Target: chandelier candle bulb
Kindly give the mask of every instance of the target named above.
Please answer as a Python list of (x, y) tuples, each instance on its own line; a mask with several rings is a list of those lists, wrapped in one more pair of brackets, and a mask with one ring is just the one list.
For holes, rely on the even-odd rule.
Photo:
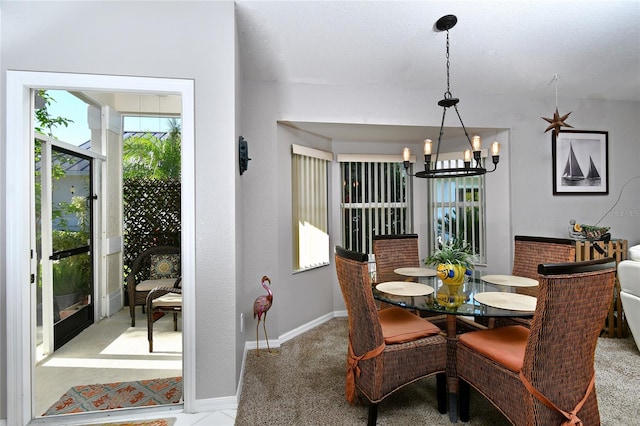
[(499, 161), (500, 144), (496, 141), (494, 141), (491, 146), (491, 148), (492, 160), (493, 164), (497, 165)]
[(404, 147), (403, 152), (403, 161), (408, 162), (410, 161), (410, 150), (408, 147)]
[(472, 137), (472, 145), (473, 151), (480, 151), (481, 147), (481, 137), (477, 135), (476, 135)]
[(471, 150), (468, 149), (464, 151), (464, 161), (465, 167), (469, 167), (471, 162), (472, 155)]
[(491, 150), (492, 156), (496, 156), (499, 155), (500, 150), (500, 146), (499, 142), (495, 141), (494, 141), (491, 146)]
[(432, 140), (430, 139), (425, 139), (424, 142), (424, 155), (431, 155), (432, 151)]
[(405, 169), (408, 169), (410, 164), (410, 150), (408, 147), (404, 147), (403, 150), (403, 164)]

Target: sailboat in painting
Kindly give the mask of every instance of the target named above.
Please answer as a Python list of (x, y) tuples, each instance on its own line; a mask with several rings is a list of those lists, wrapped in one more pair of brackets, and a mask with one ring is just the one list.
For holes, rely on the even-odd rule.
[(590, 164), (589, 170), (587, 175), (587, 179), (600, 179), (600, 174), (599, 174), (591, 156), (589, 156)]
[(570, 145), (569, 154), (565, 168), (562, 176), (564, 180), (565, 179), (573, 181), (578, 180), (584, 179), (584, 175), (579, 165), (571, 144)]

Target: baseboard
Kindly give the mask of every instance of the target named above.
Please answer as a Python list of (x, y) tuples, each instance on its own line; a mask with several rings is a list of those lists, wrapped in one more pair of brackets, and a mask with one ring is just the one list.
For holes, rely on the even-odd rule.
[(226, 397), (212, 398), (196, 400), (195, 403), (195, 411), (199, 413), (202, 412), (207, 412), (225, 410), (236, 410), (238, 403), (238, 398), (235, 396), (230, 396)]

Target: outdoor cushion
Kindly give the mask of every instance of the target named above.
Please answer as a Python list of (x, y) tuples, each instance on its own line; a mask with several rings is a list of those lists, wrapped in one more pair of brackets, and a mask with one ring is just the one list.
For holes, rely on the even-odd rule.
[(507, 326), (461, 334), (459, 337), (459, 343), (463, 344), (512, 371), (517, 373), (521, 370), (524, 358), (525, 350), (529, 334), (529, 329), (523, 326)]
[(640, 245), (636, 245), (629, 248), (629, 259), (632, 260), (636, 261), (640, 261)]
[(441, 331), (438, 327), (428, 321), (401, 308), (394, 307), (378, 311), (379, 321), (381, 326), (384, 339), (386, 344), (398, 344), (437, 334)]
[(159, 279), (145, 280), (136, 285), (136, 291), (149, 291), (157, 287), (166, 287), (173, 288), (176, 280), (175, 278), (165, 278), (163, 279)]
[(180, 256), (177, 254), (156, 254), (150, 256), (151, 269), (149, 274), (150, 279), (177, 278), (179, 276)]
[(160, 306), (167, 307), (180, 307), (182, 304), (182, 295), (174, 293), (168, 293), (164, 295), (153, 300), (152, 307)]

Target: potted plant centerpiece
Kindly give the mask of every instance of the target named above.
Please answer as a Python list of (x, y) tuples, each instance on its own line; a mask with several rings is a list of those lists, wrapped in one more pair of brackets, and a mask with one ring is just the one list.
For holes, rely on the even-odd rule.
[(474, 268), (473, 259), (473, 253), (471, 247), (463, 241), (453, 238), (451, 240), (439, 243), (434, 252), (425, 259), (423, 263), (436, 267), (437, 275), (444, 284), (437, 294), (437, 299), (439, 304), (448, 308), (452, 308), (460, 306), (466, 300), (466, 294), (459, 292), (465, 280), (471, 273)]

